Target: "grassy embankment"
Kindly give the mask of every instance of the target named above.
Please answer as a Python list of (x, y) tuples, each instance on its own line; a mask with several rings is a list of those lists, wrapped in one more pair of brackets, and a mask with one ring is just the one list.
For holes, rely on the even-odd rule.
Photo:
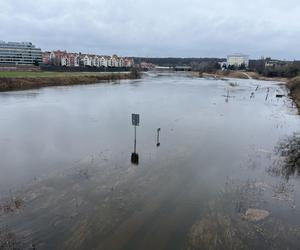
[[(248, 79), (249, 77), (247, 75), (239, 71), (223, 71), (219, 70), (221, 71), (217, 71), (214, 73), (201, 73), (200, 76), (205, 77), (211, 77), (220, 78), (227, 77), (231, 78)], [(253, 78), (255, 78), (252, 75), (250, 76)]]
[(290, 90), (290, 93), (292, 97), (296, 103), (300, 114), (300, 76), (299, 76), (292, 79), (287, 82), (287, 85)]
[(22, 90), (52, 86), (62, 86), (84, 84), (89, 84), (98, 83), (102, 81), (112, 81), (122, 79), (132, 79), (136, 77), (129, 72), (116, 73), (108, 72), (23, 72), (15, 71), (9, 72), (3, 71), (5, 72), (0, 72), (0, 91), (7, 91)]

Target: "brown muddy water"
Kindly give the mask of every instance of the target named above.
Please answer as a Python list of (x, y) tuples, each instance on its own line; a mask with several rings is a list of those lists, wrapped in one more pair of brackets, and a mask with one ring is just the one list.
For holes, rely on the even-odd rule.
[[(160, 75), (150, 73), (140, 80), (126, 80), (113, 84), (47, 88), (36, 90), (4, 93), (0, 93), (0, 171), (0, 249), (200, 249), (300, 249), (300, 187), (299, 170), (300, 119), (292, 102), (287, 96), (276, 98), (276, 94), (287, 94), (285, 87), (275, 82), (230, 79), (226, 80), (200, 79), (181, 74)], [(131, 155), (133, 151), (134, 131), (131, 122), (131, 113), (140, 113), (140, 125), (137, 129), (137, 152), (139, 156), (139, 165), (131, 164)], [(156, 133), (160, 127), (160, 146), (157, 148)]]

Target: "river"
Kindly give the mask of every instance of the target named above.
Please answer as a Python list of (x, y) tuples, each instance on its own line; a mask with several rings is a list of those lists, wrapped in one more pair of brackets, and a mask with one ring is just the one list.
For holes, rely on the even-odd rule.
[[(289, 165), (288, 158), (295, 150), (291, 147), (300, 141), (300, 117), (284, 86), (278, 82), (237, 79), (204, 79), (181, 73), (167, 74), (148, 73), (138, 80), (124, 80), (112, 83), (65, 87), (52, 87), (35, 90), (0, 93), (0, 199), (0, 248), (13, 246), (17, 249), (223, 249), (297, 249), (300, 244), (300, 186), (297, 165)], [(130, 159), (134, 149), (134, 128), (131, 123), (131, 113), (140, 113), (140, 123), (137, 129), (137, 144), (138, 164), (133, 164)], [(266, 213), (264, 218), (251, 218), (251, 209)], [(157, 131), (160, 127), (159, 145), (157, 145)], [(283, 98), (276, 98), (276, 94), (283, 94)]]

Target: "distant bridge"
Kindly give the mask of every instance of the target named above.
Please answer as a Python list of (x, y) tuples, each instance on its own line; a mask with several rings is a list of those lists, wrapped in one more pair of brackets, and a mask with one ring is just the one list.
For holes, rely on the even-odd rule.
[(190, 71), (193, 69), (189, 66), (183, 66), (167, 67), (161, 66), (157, 66), (156, 65), (155, 70), (160, 71)]
[(175, 69), (173, 70), (178, 71), (190, 71), (193, 69), (189, 66), (177, 66), (173, 68)]

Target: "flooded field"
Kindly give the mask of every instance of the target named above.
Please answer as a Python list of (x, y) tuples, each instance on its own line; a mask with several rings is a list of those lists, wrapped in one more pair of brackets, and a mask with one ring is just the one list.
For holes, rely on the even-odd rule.
[[(188, 75), (176, 74), (167, 75), (147, 74), (143, 79), (106, 84), (68, 87), (56, 87), (27, 91), (0, 93), (0, 171), (0, 249), (182, 249), (300, 249), (300, 155), (300, 119), (292, 102), (288, 97), (285, 87), (275, 82), (230, 79), (222, 80), (193, 78)], [(137, 128), (137, 144), (138, 164), (131, 164), (131, 155), (134, 149), (134, 129), (131, 123), (131, 113), (140, 113), (140, 124)], [(157, 142), (157, 131), (160, 127), (159, 146)]]

